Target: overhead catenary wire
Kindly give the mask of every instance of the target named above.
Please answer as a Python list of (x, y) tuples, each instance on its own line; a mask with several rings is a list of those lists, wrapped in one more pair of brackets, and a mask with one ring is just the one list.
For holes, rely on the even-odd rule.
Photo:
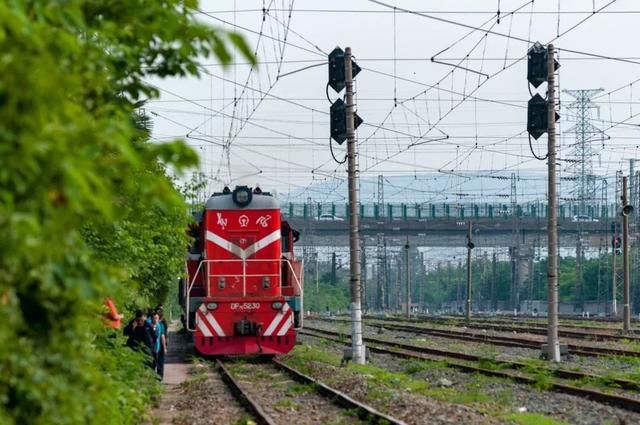
[[(445, 131), (451, 139), (439, 140), (432, 140), (433, 133), (425, 137), (424, 140), (429, 142), (427, 146), (441, 146), (437, 152), (452, 152), (452, 145), (457, 143), (462, 147), (460, 152), (461, 158), (472, 157), (477, 161), (477, 156), (473, 152), (481, 153), (486, 151), (486, 155), (492, 155), (488, 152), (493, 151), (493, 155), (498, 156), (511, 156), (515, 161), (509, 161), (508, 165), (517, 167), (524, 170), (523, 165), (527, 164), (514, 165), (517, 158), (524, 160), (523, 153), (516, 150), (512, 153), (507, 151), (506, 144), (498, 144), (496, 150), (490, 145), (499, 140), (501, 130), (500, 127), (507, 131), (510, 124), (505, 123), (501, 123), (495, 128), (499, 131), (487, 130), (491, 125), (478, 115), (477, 110), (481, 108), (480, 104), (483, 103), (482, 108), (487, 107), (490, 102), (495, 105), (494, 109), (499, 108), (503, 110), (513, 109), (515, 110), (522, 109), (526, 106), (521, 99), (512, 100), (506, 99), (506, 103), (512, 103), (512, 105), (506, 105), (493, 102), (496, 101), (504, 101), (493, 96), (469, 96), (467, 85), (466, 70), (459, 69), (456, 73), (456, 83), (460, 86), (460, 90), (456, 90), (456, 86), (451, 86), (454, 90), (450, 90), (449, 84), (436, 84), (438, 95), (442, 90), (458, 91), (458, 94), (450, 93), (440, 100), (436, 100), (436, 96), (427, 96), (422, 93), (420, 99), (424, 98), (426, 103), (432, 102), (431, 108), (427, 107), (432, 113), (435, 108), (434, 101), (441, 107), (447, 102), (453, 101), (453, 105), (460, 104), (459, 107), (467, 111), (465, 107), (470, 105), (469, 100), (473, 100), (473, 119), (462, 119), (463, 122), (455, 123), (455, 118), (462, 117), (462, 113), (453, 115), (444, 122), (440, 122), (438, 125), (433, 127), (433, 132)], [(418, 116), (423, 114), (425, 110), (425, 105), (419, 108), (415, 106), (417, 97), (404, 99), (397, 99), (401, 96), (400, 92), (401, 82), (408, 82), (401, 79), (405, 76), (397, 75), (397, 68), (392, 74), (395, 89), (393, 99), (380, 97), (380, 102), (391, 101), (395, 99), (399, 101), (404, 101), (402, 108), (398, 107), (395, 115), (389, 117), (388, 124), (379, 125), (369, 119), (365, 124), (365, 135), (361, 140), (367, 140), (376, 143), (366, 147), (368, 157), (377, 157), (377, 160), (384, 160), (384, 156), (378, 155), (388, 148), (393, 149), (394, 145), (398, 150), (398, 142), (410, 143), (420, 136), (423, 136), (430, 123), (433, 125), (431, 118), (427, 116), (427, 124)], [(285, 134), (295, 136), (300, 143), (300, 147), (295, 145), (290, 148), (297, 150), (303, 151), (305, 146), (314, 146), (323, 138), (307, 137), (298, 137), (304, 133), (296, 127), (286, 128), (280, 125), (274, 125), (280, 122), (284, 124), (288, 122), (295, 124), (296, 120), (289, 117), (286, 119), (271, 119), (263, 113), (258, 114), (245, 120), (247, 117), (245, 110), (246, 106), (242, 106), (242, 120), (238, 122), (245, 122), (245, 126), (254, 128), (253, 123), (259, 124), (263, 123), (272, 130), (280, 131), (283, 138)], [(266, 90), (259, 87), (260, 79), (256, 79), (247, 85), (253, 89), (246, 88), (247, 92), (243, 97), (243, 102), (248, 102), (249, 110), (251, 107), (251, 102), (259, 101), (261, 98), (264, 103), (268, 101), (273, 104), (278, 104), (286, 99), (303, 105), (302, 109), (320, 113), (321, 116), (326, 115), (326, 109), (317, 107), (313, 102), (321, 98), (316, 99), (299, 97), (297, 99), (290, 96), (280, 96), (284, 99), (278, 99), (269, 95), (265, 96), (252, 90), (257, 89), (264, 93)], [(480, 61), (478, 68), (471, 64), (470, 68), (478, 70), (482, 67), (488, 67), (488, 74), (491, 74), (491, 66), (487, 66), (489, 61), (500, 62), (504, 63), (505, 59), (512, 60), (519, 60), (519, 58), (511, 58), (506, 50), (504, 55), (487, 55), (483, 45), (486, 46), (486, 42), (489, 37), (485, 35), (479, 48), (478, 52), (482, 51), (482, 55), (478, 54), (460, 57), (453, 54), (448, 55), (450, 59), (442, 58), (448, 60), (464, 60), (464, 66), (468, 68), (467, 64), (472, 61)], [(256, 130), (246, 131), (237, 134), (236, 139), (240, 146), (255, 147), (259, 146), (261, 140), (270, 140), (267, 138), (278, 138), (277, 133), (273, 133), (267, 130), (259, 134), (259, 127), (255, 127)], [(364, 173), (373, 172), (384, 169), (397, 173), (401, 173), (403, 169), (409, 162), (404, 154), (399, 161), (382, 161), (390, 166), (381, 167), (381, 164), (376, 164), (372, 162), (367, 163), (367, 167), (360, 170)], [(618, 131), (621, 135), (619, 144), (606, 147), (608, 151), (623, 152), (625, 147), (628, 151), (632, 146), (633, 138), (629, 137), (628, 133)], [(425, 58), (401, 58), (396, 50), (392, 58), (369, 58), (363, 58), (359, 61), (372, 63), (377, 60), (381, 63), (387, 61), (393, 61), (396, 65), (401, 61), (418, 60), (425, 61)], [(614, 128), (619, 129), (625, 128), (632, 129), (638, 127), (630, 120), (622, 121), (618, 119), (620, 114), (616, 108), (616, 115), (611, 114), (608, 118), (612, 125), (614, 121), (621, 123)], [(286, 21), (282, 19), (290, 8), (283, 8), (276, 13), (273, 7), (270, 14), (274, 24), (282, 29), (282, 24)], [(606, 98), (602, 98), (602, 105), (615, 105), (623, 103), (627, 105), (633, 105), (635, 101), (622, 101), (617, 98), (612, 99), (608, 104)], [(520, 135), (517, 135), (510, 141), (515, 142), (511, 146), (525, 147), (529, 138), (524, 138)], [(464, 159), (460, 159), (456, 167), (458, 171), (468, 171), (474, 162), (465, 161)], [(606, 57), (600, 57), (588, 56), (584, 57), (575, 55), (574, 59), (564, 59), (567, 60), (596, 60), (600, 61), (611, 60)], [(430, 167), (420, 167), (421, 163), (415, 164), (415, 151), (410, 166), (418, 172), (424, 172)], [(305, 37), (304, 43), (311, 45), (315, 43), (301, 32), (293, 32), (292, 30), (291, 34), (296, 34), (297, 38)], [(458, 124), (462, 129), (466, 126), (473, 127), (470, 135), (468, 130), (460, 131), (451, 131), (450, 128)], [(503, 20), (507, 19), (506, 14), (500, 13), (505, 35), (513, 35), (505, 28), (508, 23)], [(272, 62), (271, 65), (295, 62), (282, 59), (281, 61), (274, 61), (264, 60), (261, 62)], [(608, 162), (602, 162), (604, 168), (611, 163), (617, 161), (615, 156)], [(318, 66), (322, 64), (322, 61), (318, 60), (314, 63), (310, 58), (308, 63)], [(331, 175), (335, 175), (335, 172), (328, 171), (328, 167), (323, 166), (323, 170), (317, 171), (327, 172)], [(419, 152), (428, 152), (418, 145), (411, 148), (414, 149), (419, 149)], [(400, 17), (402, 12), (398, 10), (394, 13), (396, 20)], [(446, 105), (440, 116), (445, 114), (450, 107)], [(426, 84), (423, 79), (415, 78), (416, 82), (420, 82)], [(286, 102), (293, 107), (288, 110), (295, 110), (296, 106), (288, 102)], [(584, 13), (584, 17), (589, 17), (592, 12), (590, 9), (589, 14)], [(167, 117), (167, 112), (163, 113), (159, 110), (157, 111), (161, 114)], [(512, 120), (514, 126), (518, 125), (517, 120)], [(366, 66), (362, 68), (372, 68), (376, 71), (374, 66)], [(197, 103), (203, 101), (199, 99), (192, 99)], [(462, 81), (464, 77), (464, 82), (465, 89), (462, 89)], [(562, 11), (564, 15), (570, 16), (566, 11)], [(490, 16), (495, 16), (496, 12), (491, 12)], [(273, 38), (279, 39), (275, 32)], [(618, 55), (621, 57), (629, 58), (630, 56)], [(441, 165), (446, 164), (446, 159), (444, 159)], [(483, 97), (490, 97), (493, 99), (483, 99)], [(267, 131), (273, 135), (263, 134)], [(524, 16), (529, 11), (523, 11)], [(378, 135), (383, 134), (380, 137), (376, 136), (376, 131)], [(277, 146), (276, 142), (270, 146)], [(388, 156), (394, 153), (391, 150)], [(184, 99), (179, 101), (187, 103)], [(563, 114), (563, 119), (568, 116)], [(302, 120), (301, 125), (304, 125), (304, 120)], [(282, 31), (280, 31), (280, 39), (282, 35)], [(504, 38), (507, 40), (513, 40), (510, 38)], [(273, 125), (269, 125), (269, 121), (271, 121)], [(217, 131), (211, 134), (219, 134)], [(365, 100), (370, 101), (366, 98), (360, 99)], [(294, 10), (297, 14), (298, 9)], [(477, 84), (473, 81), (472, 85)], [(390, 133), (394, 136), (389, 137)], [(303, 50), (295, 49), (301, 52)], [(219, 100), (225, 100), (224, 97)], [(271, 155), (277, 157), (279, 155)], [(629, 142), (622, 142), (626, 140)]]

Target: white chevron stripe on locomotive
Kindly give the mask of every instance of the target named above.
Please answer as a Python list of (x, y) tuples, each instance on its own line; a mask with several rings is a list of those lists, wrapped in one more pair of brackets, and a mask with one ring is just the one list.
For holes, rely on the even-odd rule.
[(293, 324), (293, 314), (290, 314), (289, 316), (284, 322), (277, 334), (278, 336), (282, 336), (286, 334), (286, 332), (290, 329)]
[(208, 328), (203, 322), (199, 315), (200, 314), (196, 314), (196, 326), (199, 331), (206, 337), (210, 337), (213, 336), (211, 332)]
[(245, 249), (240, 248), (239, 246), (233, 243), (210, 231), (206, 231), (206, 239), (226, 250), (243, 259), (247, 259), (258, 251), (262, 249), (281, 238), (281, 230), (276, 230)]
[(287, 314), (290, 308), (288, 303), (285, 302), (283, 308), (276, 315), (273, 320), (262, 335), (266, 336), (271, 336), (277, 328), (280, 323)]
[(212, 330), (220, 337), (226, 336), (224, 332), (212, 313), (209, 312), (203, 303), (198, 309), (197, 320), (198, 329), (200, 329), (204, 336), (216, 336), (210, 331)]

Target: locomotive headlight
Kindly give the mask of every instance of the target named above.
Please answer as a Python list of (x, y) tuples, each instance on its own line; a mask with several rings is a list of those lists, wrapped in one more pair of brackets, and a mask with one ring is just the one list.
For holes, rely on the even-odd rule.
[(236, 186), (232, 194), (232, 198), (235, 204), (241, 207), (245, 207), (251, 202), (252, 198), (252, 192), (248, 186)]
[(208, 302), (210, 303), (206, 303), (206, 308), (209, 310), (213, 310), (217, 309), (218, 305), (217, 303), (213, 302)]
[(278, 310), (280, 310), (283, 306), (284, 305), (283, 302), (277, 301), (272, 303), (272, 308)]

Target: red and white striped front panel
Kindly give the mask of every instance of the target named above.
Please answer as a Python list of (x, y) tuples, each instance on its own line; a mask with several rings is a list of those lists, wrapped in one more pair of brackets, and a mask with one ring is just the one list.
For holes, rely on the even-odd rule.
[(196, 328), (206, 337), (210, 337), (215, 336), (222, 337), (226, 335), (220, 325), (212, 313), (206, 307), (203, 303), (196, 312)]
[(285, 302), (282, 308), (276, 315), (273, 319), (267, 326), (262, 334), (264, 336), (283, 336), (292, 328), (293, 324), (293, 315), (291, 310), (289, 304)]
[[(228, 323), (230, 318), (232, 322), (236, 318), (219, 310), (209, 311), (203, 303), (196, 311), (196, 329), (206, 337), (217, 337), (232, 336), (232, 331), (229, 330), (230, 334), (224, 332), (223, 326), (233, 326), (232, 323)], [(294, 320), (293, 313), (288, 303), (284, 302), (282, 309), (273, 316), (264, 321), (262, 336), (285, 336), (293, 327)], [(219, 312), (219, 318), (225, 319), (222, 323), (218, 321), (213, 313)], [(255, 320), (258, 318), (251, 318)]]

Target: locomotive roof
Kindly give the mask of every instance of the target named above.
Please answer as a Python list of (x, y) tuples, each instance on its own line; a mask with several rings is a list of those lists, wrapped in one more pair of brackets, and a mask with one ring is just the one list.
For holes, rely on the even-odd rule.
[(251, 203), (245, 207), (241, 208), (233, 202), (232, 195), (230, 194), (215, 194), (208, 199), (205, 206), (205, 210), (233, 210), (238, 209), (251, 210), (274, 209), (279, 209), (280, 206), (277, 200), (271, 195), (253, 193)]

